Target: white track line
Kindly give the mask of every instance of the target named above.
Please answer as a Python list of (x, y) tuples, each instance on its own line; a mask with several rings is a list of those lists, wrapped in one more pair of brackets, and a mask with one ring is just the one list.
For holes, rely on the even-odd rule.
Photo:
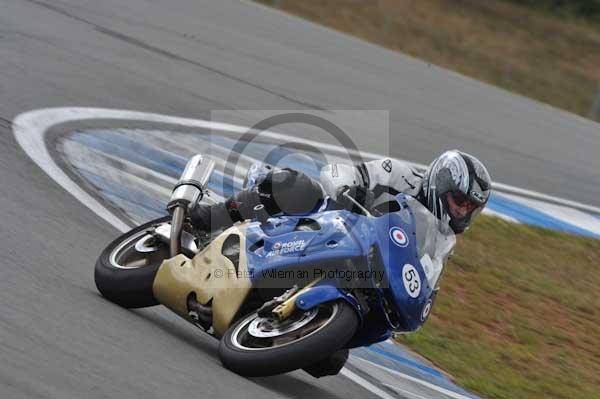
[(48, 129), (57, 124), (71, 120), (76, 120), (77, 112), (72, 113), (64, 108), (61, 112), (53, 113), (46, 110), (34, 111), (19, 115), (15, 119), (13, 123), (13, 132), (17, 141), (32, 160), (61, 186), (100, 217), (112, 225), (120, 231), (125, 232), (132, 228), (121, 220), (69, 178), (65, 173), (54, 161), (50, 155), (44, 141), (44, 137)]
[[(392, 374), (397, 377), (404, 379), (423, 386), (454, 399), (473, 399), (473, 397), (467, 396), (441, 387), (436, 385), (405, 374), (400, 372), (396, 370), (391, 369), (364, 359), (355, 356), (354, 358), (359, 360), (369, 365), (383, 370)], [(385, 384), (387, 385), (395, 389), (395, 387), (391, 384)]]
[(386, 383), (382, 384), (390, 388), (395, 391), (410, 395), (410, 399), (431, 399), (417, 394), (413, 392), (400, 388), (392, 384)]
[(356, 383), (383, 399), (396, 399), (396, 398), (378, 387), (362, 377), (351, 371), (344, 367), (339, 373)]

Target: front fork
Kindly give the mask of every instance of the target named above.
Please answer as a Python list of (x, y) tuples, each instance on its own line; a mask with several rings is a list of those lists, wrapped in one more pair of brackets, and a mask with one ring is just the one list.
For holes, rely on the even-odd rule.
[(296, 309), (296, 298), (309, 290), (313, 286), (318, 283), (321, 279), (317, 279), (301, 289), (296, 285), (286, 291), (281, 295), (269, 301), (264, 303), (262, 307), (257, 312), (260, 317), (268, 317), (272, 316), (279, 321), (283, 321), (293, 314)]
[(306, 311), (328, 302), (339, 300), (343, 300), (350, 304), (355, 310), (361, 322), (365, 311), (357, 298), (349, 292), (343, 291), (321, 279), (317, 279), (301, 289), (294, 287), (287, 291), (282, 295), (266, 303), (258, 312), (259, 316), (264, 317), (271, 315), (280, 321), (287, 319), (298, 309), (302, 311)]

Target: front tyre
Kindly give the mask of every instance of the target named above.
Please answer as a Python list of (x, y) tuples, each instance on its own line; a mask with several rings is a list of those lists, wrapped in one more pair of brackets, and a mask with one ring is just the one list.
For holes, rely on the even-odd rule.
[(170, 217), (166, 216), (137, 227), (122, 235), (109, 244), (107, 248), (102, 252), (96, 263), (94, 277), (97, 288), (104, 297), (117, 304), (126, 308), (137, 308), (157, 305), (158, 301), (154, 297), (152, 289), (155, 276), (163, 260), (169, 258), (169, 249), (166, 244), (153, 240), (152, 236), (148, 233), (153, 227), (170, 222)]
[(252, 377), (265, 376), (283, 373), (311, 365), (339, 350), (351, 339), (359, 325), (358, 315), (346, 301), (340, 300), (323, 304), (315, 308), (307, 311), (296, 310), (294, 314), (282, 322), (269, 318), (261, 318), (255, 313), (242, 318), (228, 329), (220, 341), (219, 356), (225, 367), (241, 375)]

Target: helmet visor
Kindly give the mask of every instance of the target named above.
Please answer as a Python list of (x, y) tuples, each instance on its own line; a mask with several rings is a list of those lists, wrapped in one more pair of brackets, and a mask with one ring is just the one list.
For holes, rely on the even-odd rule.
[(448, 205), (448, 211), (451, 217), (455, 219), (463, 219), (469, 216), (474, 212), (478, 210), (483, 207), (483, 204), (476, 200), (471, 198), (462, 192), (458, 191), (447, 192), (446, 200)]

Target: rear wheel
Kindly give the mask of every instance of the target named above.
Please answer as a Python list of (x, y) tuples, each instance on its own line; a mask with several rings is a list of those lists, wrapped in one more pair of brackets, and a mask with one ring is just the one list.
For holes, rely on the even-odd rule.
[(96, 285), (101, 294), (112, 302), (127, 308), (137, 308), (157, 305), (158, 301), (154, 297), (152, 289), (155, 276), (163, 260), (169, 258), (169, 249), (167, 245), (153, 237), (149, 232), (155, 227), (170, 222), (170, 217), (166, 216), (135, 228), (112, 241), (101, 254), (96, 263), (94, 276)]
[(246, 376), (265, 376), (283, 373), (308, 366), (331, 355), (346, 344), (354, 334), (359, 325), (358, 317), (352, 307), (345, 300), (326, 303), (307, 311), (298, 310), (286, 320), (280, 322), (271, 318), (263, 318), (254, 313), (242, 318), (227, 330), (220, 343), (219, 354), (223, 365), (236, 373)]

